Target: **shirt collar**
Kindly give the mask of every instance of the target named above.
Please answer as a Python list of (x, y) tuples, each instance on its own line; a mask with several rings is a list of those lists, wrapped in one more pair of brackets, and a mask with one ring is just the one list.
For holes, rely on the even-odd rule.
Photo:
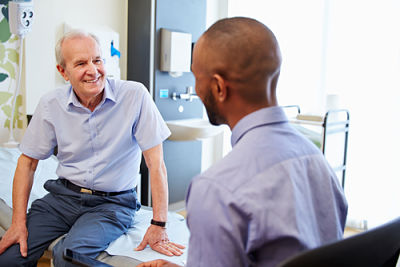
[(232, 147), (237, 144), (242, 137), (249, 131), (257, 127), (264, 125), (268, 125), (278, 123), (287, 122), (288, 120), (286, 115), (283, 109), (277, 105), (273, 107), (263, 108), (247, 115), (240, 120), (235, 126), (232, 131), (231, 141)]
[[(106, 99), (112, 100), (110, 101), (116, 102), (114, 93), (113, 88), (112, 89), (108, 79), (106, 79), (106, 81), (104, 89), (104, 93), (102, 101), (99, 103), (99, 107), (101, 105), (105, 102)], [(78, 107), (83, 107), (81, 103), (79, 101), (76, 95), (73, 90), (72, 86), (70, 84), (69, 91), (69, 95), (67, 103), (67, 107), (69, 107), (71, 105)]]

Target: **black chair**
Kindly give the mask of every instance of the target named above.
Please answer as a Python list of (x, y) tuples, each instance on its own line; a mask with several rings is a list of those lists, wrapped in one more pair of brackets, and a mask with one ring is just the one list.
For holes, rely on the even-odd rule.
[(383, 225), (345, 239), (326, 245), (300, 253), (282, 262), (278, 267), (340, 267), (344, 266), (361, 267), (395, 267), (399, 257), (400, 247), (400, 217)]

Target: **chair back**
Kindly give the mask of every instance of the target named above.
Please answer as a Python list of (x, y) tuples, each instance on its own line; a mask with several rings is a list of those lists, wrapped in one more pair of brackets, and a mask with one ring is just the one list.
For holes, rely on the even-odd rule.
[(399, 258), (400, 246), (400, 217), (383, 225), (345, 239), (313, 249), (303, 252), (288, 259), (282, 262), (278, 267), (322, 267), (351, 266), (374, 267), (395, 267)]

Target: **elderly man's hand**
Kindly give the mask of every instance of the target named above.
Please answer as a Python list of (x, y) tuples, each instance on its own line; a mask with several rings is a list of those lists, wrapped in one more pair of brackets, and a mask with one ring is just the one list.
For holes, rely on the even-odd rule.
[(16, 224), (12, 224), (2, 238), (0, 242), (0, 254), (1, 254), (9, 247), (15, 244), (19, 243), (20, 247), (20, 252), (23, 257), (27, 257), (27, 242), (28, 232), (25, 224), (21, 224), (17, 225)]
[(151, 225), (147, 230), (145, 235), (142, 241), (136, 249), (134, 250), (138, 251), (142, 250), (149, 244), (153, 250), (168, 256), (179, 256), (183, 253), (181, 249), (183, 249), (186, 247), (172, 242), (170, 242), (165, 228), (153, 225)]
[(161, 260), (156, 260), (143, 263), (138, 265), (137, 267), (179, 267), (179, 265), (174, 264), (170, 262), (163, 260), (159, 259)]

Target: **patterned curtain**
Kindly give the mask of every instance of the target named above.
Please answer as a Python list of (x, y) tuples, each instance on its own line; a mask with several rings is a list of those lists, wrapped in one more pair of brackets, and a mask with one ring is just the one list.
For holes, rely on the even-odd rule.
[(26, 127), (26, 113), (24, 80), (22, 76), (19, 94), (16, 99), (14, 119), (12, 123), (11, 122), (13, 99), (14, 101), (14, 94), (17, 84), (19, 67), (23, 64), (19, 60), (19, 37), (11, 33), (9, 29), (8, 6), (8, 0), (0, 0), (0, 7), (1, 11), (0, 16), (0, 146), (9, 140), (10, 130), (11, 124), (14, 129), (14, 136), (15, 140), (20, 141)]

